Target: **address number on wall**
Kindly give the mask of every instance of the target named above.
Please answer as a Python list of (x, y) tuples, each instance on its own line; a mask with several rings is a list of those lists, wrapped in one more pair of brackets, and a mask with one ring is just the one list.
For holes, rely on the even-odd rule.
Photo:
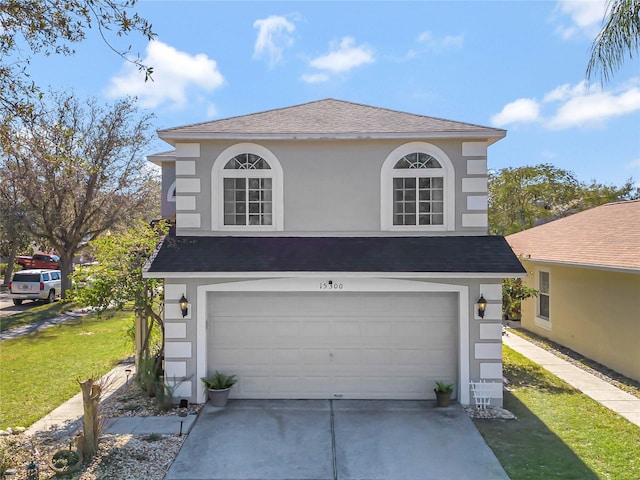
[(327, 281), (329, 282), (321, 282), (319, 285), (319, 289), (322, 290), (341, 290), (343, 289), (343, 285), (344, 284), (331, 281)]

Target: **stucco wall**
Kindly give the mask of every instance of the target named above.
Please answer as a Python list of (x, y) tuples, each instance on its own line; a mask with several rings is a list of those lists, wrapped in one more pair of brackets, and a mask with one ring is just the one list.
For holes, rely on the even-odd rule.
[[(402, 140), (324, 140), (320, 141), (270, 141), (254, 142), (269, 149), (279, 161), (283, 169), (284, 201), (284, 231), (269, 234), (330, 234), (334, 233), (381, 234), (380, 182), (382, 165), (387, 157), (395, 148), (409, 142)], [(185, 144), (188, 148), (177, 147), (176, 167), (177, 185), (177, 226), (179, 235), (209, 235), (221, 232), (212, 232), (211, 172), (214, 162), (220, 153), (237, 142), (221, 141), (204, 141), (200, 143)], [(436, 234), (487, 234), (486, 190), (486, 144), (482, 142), (464, 142), (452, 140), (428, 141), (443, 151), (451, 160), (455, 173), (455, 231), (440, 231)], [(170, 184), (169, 176), (162, 182)], [(401, 232), (405, 236), (414, 232)]]
[(161, 214), (164, 219), (175, 217), (176, 211), (176, 203), (170, 199), (169, 191), (172, 187), (176, 177), (175, 172), (175, 164), (172, 160), (171, 162), (163, 162), (161, 166), (162, 176)]
[(577, 267), (535, 264), (529, 261), (522, 261), (528, 273), (525, 284), (535, 287), (535, 277), (540, 267), (550, 272), (550, 321), (546, 323), (536, 318), (536, 299), (530, 299), (524, 302), (522, 310), (522, 326), (533, 332), (563, 345), (626, 376), (640, 381), (640, 274), (623, 273)]

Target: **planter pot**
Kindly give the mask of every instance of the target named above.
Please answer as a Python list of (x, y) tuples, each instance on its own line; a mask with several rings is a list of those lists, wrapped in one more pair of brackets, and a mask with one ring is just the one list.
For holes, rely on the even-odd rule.
[(49, 467), (55, 472), (56, 476), (62, 476), (76, 471), (81, 467), (83, 459), (82, 453), (78, 450), (73, 450), (65, 449), (54, 452), (49, 458)]
[(211, 405), (217, 407), (221, 407), (225, 406), (228, 400), (229, 395), (230, 391), (230, 387), (226, 389), (215, 390), (213, 389), (208, 389), (208, 395)]
[(436, 395), (437, 406), (440, 407), (447, 407), (450, 405), (451, 401), (451, 392), (439, 392), (435, 390), (434, 391)]

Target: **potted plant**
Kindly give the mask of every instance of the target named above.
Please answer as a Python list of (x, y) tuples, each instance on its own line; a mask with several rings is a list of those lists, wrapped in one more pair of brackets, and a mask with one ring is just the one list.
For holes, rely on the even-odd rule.
[(82, 464), (83, 456), (81, 451), (72, 449), (72, 442), (69, 442), (69, 448), (67, 449), (59, 450), (53, 453), (49, 458), (49, 467), (54, 471), (56, 476), (62, 476), (77, 471)]
[(201, 379), (208, 393), (208, 397), (212, 405), (218, 407), (222, 407), (226, 405), (228, 399), (230, 388), (237, 382), (236, 375), (227, 375), (216, 370), (212, 376), (208, 377), (202, 377)]
[(451, 396), (453, 389), (453, 384), (448, 384), (442, 381), (436, 381), (436, 387), (434, 391), (436, 395), (437, 405), (439, 407), (446, 407), (450, 405), (451, 400)]

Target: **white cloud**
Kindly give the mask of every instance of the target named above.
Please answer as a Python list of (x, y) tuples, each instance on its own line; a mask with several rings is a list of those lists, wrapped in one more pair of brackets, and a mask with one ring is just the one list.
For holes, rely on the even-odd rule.
[(636, 168), (640, 169), (640, 158), (638, 158), (636, 159), (631, 161), (626, 164), (626, 167), (629, 168)]
[[(544, 95), (542, 102), (532, 99), (522, 98), (508, 104), (497, 114), (492, 117), (492, 123), (497, 126), (519, 123), (526, 123), (540, 120), (547, 129), (558, 130), (576, 127), (590, 127), (600, 125), (612, 118), (640, 111), (640, 87), (635, 79), (617, 90), (611, 91), (604, 91), (601, 87), (595, 86), (588, 88), (583, 80), (575, 85), (565, 84), (554, 89)], [(543, 116), (541, 110), (548, 110), (548, 114)]]
[(600, 30), (603, 18), (607, 8), (607, 0), (560, 0), (557, 5), (557, 11), (563, 16), (569, 17), (569, 24), (563, 24), (558, 27), (557, 31), (563, 38), (567, 39), (579, 35), (584, 35), (591, 38)]
[(561, 102), (556, 111), (545, 124), (549, 129), (561, 129), (599, 125), (611, 118), (628, 114), (633, 112), (640, 111), (640, 89), (635, 82), (630, 82), (618, 91), (603, 91), (601, 87), (595, 86), (588, 88), (583, 80), (574, 86), (566, 85), (559, 87), (545, 95), (544, 99), (545, 103)]
[(325, 70), (332, 73), (339, 73), (346, 72), (361, 65), (373, 63), (375, 61), (374, 52), (371, 48), (365, 45), (356, 46), (354, 38), (348, 37), (344, 37), (339, 44), (332, 43), (329, 53), (318, 57), (310, 61), (310, 66), (320, 70)]
[(447, 35), (441, 38), (437, 38), (433, 36), (432, 32), (428, 31), (424, 31), (418, 35), (416, 41), (419, 43), (424, 44), (431, 50), (438, 53), (446, 50), (462, 48), (464, 43), (464, 34), (456, 35)]
[(153, 67), (152, 81), (144, 82), (144, 76), (135, 65), (126, 63), (122, 74), (111, 78), (106, 94), (110, 97), (137, 96), (141, 105), (146, 108), (154, 108), (166, 102), (170, 102), (177, 108), (183, 107), (187, 102), (187, 90), (192, 86), (207, 91), (215, 90), (224, 84), (224, 78), (218, 69), (216, 61), (203, 54), (190, 55), (160, 41), (152, 41), (147, 45), (146, 56), (142, 60), (144, 64)]
[(293, 40), (290, 35), (295, 31), (295, 25), (285, 17), (272, 15), (264, 19), (255, 20), (253, 27), (258, 29), (258, 33), (255, 44), (253, 58), (258, 59), (266, 58), (270, 66), (274, 66), (281, 61), (284, 49), (293, 45)]
[(572, 86), (569, 84), (565, 84), (560, 86), (549, 92), (543, 97), (543, 102), (547, 103), (555, 101), (564, 101), (570, 98), (583, 94), (586, 90), (586, 81), (582, 81), (577, 84), (578, 85)]
[(305, 74), (301, 76), (301, 78), (304, 82), (312, 84), (317, 83), (322, 83), (326, 82), (330, 79), (329, 75), (328, 75), (324, 73), (316, 73), (314, 74)]
[(515, 123), (527, 123), (539, 120), (540, 116), (540, 104), (534, 99), (521, 98), (504, 106), (503, 110), (492, 117), (491, 120), (492, 124), (496, 126), (504, 126)]

